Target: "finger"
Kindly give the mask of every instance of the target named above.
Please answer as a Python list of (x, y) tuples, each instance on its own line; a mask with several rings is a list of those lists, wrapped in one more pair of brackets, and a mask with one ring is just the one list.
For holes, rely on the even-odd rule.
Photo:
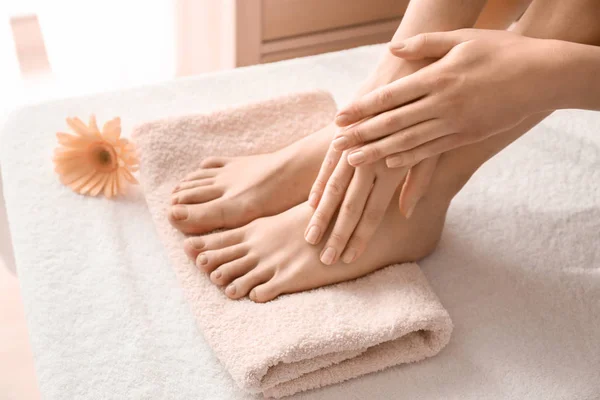
[(381, 87), (359, 98), (341, 109), (336, 116), (335, 123), (339, 126), (343, 127), (359, 121), (367, 117), (378, 114), (393, 109), (417, 99), (427, 94), (428, 90), (426, 80), (420, 78), (422, 73), (419, 71)]
[(371, 118), (367, 119), (339, 132), (331, 145), (337, 150), (340, 151), (385, 137), (419, 123), (432, 119), (435, 115), (436, 109), (433, 105), (433, 100), (426, 97), (406, 105), (377, 115)]
[(371, 170), (361, 169), (356, 170), (345, 196), (333, 229), (321, 254), (320, 259), (323, 264), (328, 265), (335, 264), (339, 259), (350, 237), (359, 221), (372, 188), (375, 176)]
[(435, 171), (439, 157), (439, 155), (431, 158), (426, 159), (412, 167), (409, 171), (401, 192), (399, 199), (399, 207), (400, 211), (407, 219), (411, 217), (418, 202), (424, 196), (428, 189)]
[(342, 201), (355, 170), (352, 166), (348, 165), (344, 158), (340, 158), (337, 167), (327, 182), (323, 195), (316, 209), (313, 214), (305, 232), (305, 240), (309, 243), (314, 245), (319, 243), (323, 235), (327, 230), (332, 218)]
[(365, 250), (368, 243), (375, 233), (381, 222), (385, 214), (389, 204), (397, 187), (398, 182), (391, 182), (388, 180), (376, 180), (368, 199), (363, 213), (349, 241), (345, 251), (342, 255), (342, 259), (344, 263), (350, 263), (356, 260)]
[(449, 125), (438, 119), (433, 119), (412, 126), (379, 140), (370, 143), (351, 151), (348, 157), (348, 162), (354, 166), (369, 164), (382, 159), (390, 155), (398, 153), (415, 148), (425, 143), (453, 133)]
[(308, 202), (310, 206), (316, 209), (323, 194), (326, 185), (341, 157), (342, 152), (336, 150), (330, 146), (323, 161), (317, 177), (311, 189)]
[(423, 160), (464, 145), (470, 144), (470, 142), (462, 139), (460, 134), (455, 133), (434, 140), (426, 143), (413, 149), (391, 155), (386, 158), (386, 165), (390, 168), (396, 168), (414, 165)]
[(391, 53), (399, 57), (409, 60), (414, 60), (426, 58), (441, 58), (449, 52), (454, 47), (461, 43), (472, 39), (475, 34), (467, 30), (456, 30), (458, 31), (442, 32), (423, 33), (401, 41), (395, 41), (391, 42), (389, 48)]

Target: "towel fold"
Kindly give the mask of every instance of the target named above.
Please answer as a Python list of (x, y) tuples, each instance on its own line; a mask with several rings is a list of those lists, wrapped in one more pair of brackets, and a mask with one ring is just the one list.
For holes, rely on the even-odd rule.
[(297, 294), (287, 295), (265, 304), (256, 304), (248, 299), (230, 300), (186, 256), (183, 250), (184, 235), (172, 228), (167, 218), (171, 190), (183, 176), (197, 168), (204, 158), (211, 155), (236, 156), (273, 151), (321, 128), (331, 121), (335, 112), (335, 103), (329, 94), (323, 91), (297, 94), (205, 115), (173, 118), (145, 124), (136, 128), (133, 135), (141, 154), (141, 182), (151, 214), (201, 331), (219, 359), (242, 389), (252, 393), (261, 393), (267, 397), (282, 397), (301, 391), (336, 383), (395, 365), (417, 361), (435, 355), (448, 343), (453, 328), (448, 314), (432, 291), (418, 265), (411, 263), (391, 266), (359, 279)]

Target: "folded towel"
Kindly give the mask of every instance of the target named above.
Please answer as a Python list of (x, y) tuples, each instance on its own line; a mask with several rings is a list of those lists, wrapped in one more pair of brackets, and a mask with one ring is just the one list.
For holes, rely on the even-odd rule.
[(133, 135), (141, 154), (141, 181), (152, 217), (203, 334), (217, 356), (241, 388), (252, 393), (261, 393), (268, 397), (281, 397), (305, 390), (336, 383), (399, 364), (417, 361), (437, 354), (449, 341), (452, 325), (448, 314), (432, 291), (419, 267), (414, 263), (390, 266), (360, 279), (301, 293), (283, 296), (266, 304), (256, 304), (248, 299), (230, 300), (183, 253), (184, 235), (170, 226), (167, 217), (171, 190), (181, 178), (198, 167), (203, 158), (212, 155), (235, 156), (273, 151), (321, 128), (331, 121), (335, 112), (335, 103), (327, 92), (297, 94), (210, 114), (168, 119), (138, 126)]

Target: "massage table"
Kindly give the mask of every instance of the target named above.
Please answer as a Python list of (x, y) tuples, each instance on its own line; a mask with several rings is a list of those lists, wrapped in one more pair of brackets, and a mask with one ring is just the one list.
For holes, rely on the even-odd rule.
[[(126, 137), (135, 125), (160, 118), (206, 112), (298, 91), (321, 89), (331, 91), (339, 105), (348, 101), (363, 78), (371, 71), (385, 46), (370, 46), (340, 52), (220, 72), (148, 86), (28, 106), (12, 113), (2, 128), (0, 156), (4, 196), (40, 390), (44, 399), (254, 399), (238, 389), (208, 347), (194, 321), (156, 233), (140, 189), (118, 202), (79, 196), (59, 184), (50, 157), (56, 144), (54, 133), (66, 129), (65, 117), (95, 114), (100, 122), (120, 115)], [(438, 355), (418, 363), (392, 368), (339, 384), (292, 396), (298, 399), (599, 399), (600, 391), (600, 113), (568, 110), (557, 112), (482, 167), (452, 203), (438, 250), (419, 263), (456, 325), (449, 345)]]

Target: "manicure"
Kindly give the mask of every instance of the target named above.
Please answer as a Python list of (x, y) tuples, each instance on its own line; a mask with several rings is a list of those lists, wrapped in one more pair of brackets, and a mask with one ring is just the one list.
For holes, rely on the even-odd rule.
[(336, 125), (340, 126), (344, 126), (348, 124), (350, 121), (350, 116), (344, 113), (340, 113), (335, 117), (335, 121)]
[(333, 141), (333, 146), (335, 150), (341, 151), (345, 150), (348, 146), (348, 139), (345, 137), (339, 137)]
[(336, 251), (332, 247), (328, 247), (323, 253), (320, 260), (326, 265), (330, 265), (332, 264), (334, 260), (336, 255)]
[(348, 157), (348, 162), (352, 165), (358, 165), (364, 162), (365, 160), (365, 156), (364, 152), (360, 151), (358, 151), (351, 153)]
[(313, 244), (313, 245), (317, 243), (320, 235), (320, 228), (316, 226), (311, 226), (308, 231), (305, 237), (306, 241), (311, 244)]
[(354, 249), (352, 248), (348, 248), (343, 255), (342, 260), (344, 263), (348, 264), (354, 261), (356, 257), (357, 253), (358, 252)]

